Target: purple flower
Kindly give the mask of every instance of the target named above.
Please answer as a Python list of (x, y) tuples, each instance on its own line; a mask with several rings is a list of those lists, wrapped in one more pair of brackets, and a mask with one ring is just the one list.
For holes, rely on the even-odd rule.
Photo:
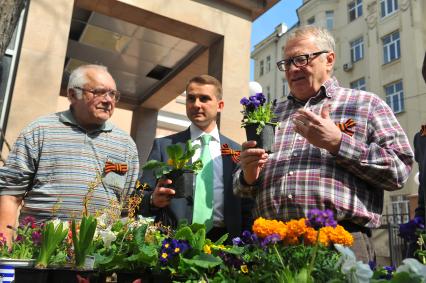
[(232, 239), (232, 242), (234, 246), (242, 246), (244, 244), (240, 237), (236, 237)]
[(34, 245), (39, 246), (41, 245), (41, 241), (42, 237), (41, 231), (34, 231), (31, 236), (32, 240), (34, 244)]
[(2, 233), (0, 233), (0, 247), (6, 246), (7, 242), (5, 235)]
[(279, 235), (277, 234), (271, 234), (264, 238), (264, 239), (261, 244), (262, 247), (265, 247), (272, 244), (275, 244), (281, 240)]
[(406, 223), (402, 224), (400, 224), (399, 229), (399, 236), (406, 240), (411, 242), (416, 241), (417, 237), (416, 232), (419, 229), (424, 229), (424, 218), (419, 216), (418, 216)]
[(34, 217), (32, 216), (27, 216), (23, 219), (22, 219), (20, 224), (23, 226), (28, 226), (32, 228), (35, 228), (35, 223), (36, 221)]
[(240, 104), (244, 106), (246, 106), (251, 102), (245, 97), (244, 97), (240, 100)]
[(167, 238), (163, 240), (160, 255), (160, 262), (164, 264), (166, 264), (176, 256), (176, 255), (181, 254), (188, 250), (190, 247), (188, 241), (184, 240), (179, 240), (168, 238)]
[(334, 215), (332, 210), (328, 209), (324, 210), (314, 209), (312, 209), (308, 211), (307, 216), (307, 225), (308, 225), (315, 229), (320, 229), (318, 228), (329, 226), (336, 227), (337, 223), (334, 219)]
[(262, 105), (266, 102), (266, 98), (265, 97), (262, 93), (256, 93), (255, 98), (256, 96), (256, 98), (260, 103), (260, 105)]

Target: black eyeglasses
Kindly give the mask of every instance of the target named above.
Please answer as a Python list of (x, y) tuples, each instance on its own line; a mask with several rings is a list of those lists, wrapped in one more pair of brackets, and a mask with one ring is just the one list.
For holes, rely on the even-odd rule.
[(308, 65), (310, 59), (312, 59), (321, 54), (328, 53), (329, 53), (329, 51), (323, 50), (321, 51), (316, 52), (309, 54), (304, 54), (288, 58), (280, 61), (276, 63), (279, 70), (282, 71), (287, 71), (290, 69), (292, 62), (294, 66), (298, 67), (302, 67)]
[(95, 89), (88, 89), (80, 87), (75, 87), (73, 88), (81, 90), (83, 91), (92, 93), (94, 96), (95, 97), (101, 97), (105, 98), (107, 95), (113, 100), (116, 102), (118, 102), (120, 98), (120, 92), (116, 90), (108, 89), (101, 89), (103, 88)]

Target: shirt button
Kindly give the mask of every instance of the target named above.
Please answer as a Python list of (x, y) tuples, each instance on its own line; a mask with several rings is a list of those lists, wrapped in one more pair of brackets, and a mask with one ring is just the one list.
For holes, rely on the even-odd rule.
[(291, 171), (288, 173), (290, 176), (294, 174), (294, 173), (295, 172)]
[(300, 141), (302, 140), (302, 137), (297, 137), (297, 140)]
[(296, 157), (299, 155), (297, 153), (293, 153), (293, 156)]
[(293, 197), (292, 194), (289, 194), (288, 197), (290, 199), (294, 198)]

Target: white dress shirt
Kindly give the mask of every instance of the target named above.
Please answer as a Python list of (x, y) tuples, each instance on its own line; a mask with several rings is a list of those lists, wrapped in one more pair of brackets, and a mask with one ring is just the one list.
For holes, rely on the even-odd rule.
[(192, 163), (193, 162), (200, 158), (201, 150), (201, 135), (208, 134), (212, 136), (212, 137), (209, 143), (209, 148), (211, 156), (213, 163), (214, 172), (213, 193), (213, 221), (214, 226), (219, 227), (224, 227), (224, 194), (223, 171), (223, 165), (221, 153), (221, 145), (220, 141), (219, 132), (217, 126), (209, 133), (205, 133), (192, 123), (190, 129), (192, 145), (200, 145), (200, 149), (196, 151), (192, 159)]

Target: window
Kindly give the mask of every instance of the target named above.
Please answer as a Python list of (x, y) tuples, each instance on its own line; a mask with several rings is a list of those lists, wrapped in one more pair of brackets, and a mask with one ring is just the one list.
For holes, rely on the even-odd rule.
[(399, 113), (403, 111), (404, 111), (404, 102), (403, 85), (402, 81), (398, 81), (400, 82), (393, 83), (386, 86), (385, 87), (386, 101), (389, 106), (390, 106), (394, 113)]
[(362, 0), (353, 0), (348, 4), (349, 22), (351, 22), (358, 18), (362, 16)]
[(398, 0), (382, 0), (380, 1), (381, 11), (381, 16), (382, 18), (387, 16), (397, 11), (398, 7)]
[(283, 97), (284, 97), (288, 96), (289, 92), (288, 82), (285, 80), (283, 80), (282, 83), (283, 83), (282, 85), (282, 89)]
[(326, 27), (329, 31), (333, 30), (334, 26), (334, 12), (332, 11), (326, 11)]
[(272, 101), (271, 100), (270, 86), (267, 86), (266, 89), (266, 97), (268, 102)]
[(365, 78), (363, 77), (359, 79), (350, 83), (350, 87), (351, 89), (364, 90), (365, 92), (366, 88), (365, 83)]
[(400, 58), (400, 36), (398, 31), (384, 37), (383, 40), (383, 46), (384, 64), (388, 63), (397, 59)]
[(310, 18), (307, 20), (307, 25), (313, 25), (315, 22), (315, 17), (314, 16)]
[(391, 198), (392, 215), (388, 215), (392, 217), (388, 219), (390, 223), (397, 224), (405, 223), (409, 221), (409, 201), (406, 195), (397, 195), (389, 197)]
[(266, 59), (266, 73), (269, 73), (271, 69), (271, 60), (270, 56), (267, 56)]
[(362, 59), (363, 59), (364, 46), (363, 42), (363, 38), (362, 37), (358, 39), (353, 41), (350, 43), (351, 49), (351, 60), (352, 62), (356, 62)]
[(261, 77), (264, 73), (264, 61), (262, 60), (261, 59), (260, 64), (259, 74)]

